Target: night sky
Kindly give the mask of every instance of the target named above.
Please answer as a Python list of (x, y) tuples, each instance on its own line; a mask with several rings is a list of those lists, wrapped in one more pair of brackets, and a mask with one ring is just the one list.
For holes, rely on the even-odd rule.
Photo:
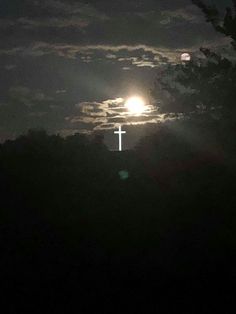
[[(130, 148), (139, 137), (152, 130), (163, 117), (159, 115), (155, 105), (159, 101), (150, 99), (150, 93), (157, 69), (170, 62), (180, 62), (180, 57), (183, 52), (188, 52), (193, 56), (198, 54), (200, 46), (222, 49), (227, 46), (227, 40), (213, 30), (211, 25), (207, 23), (201, 11), (188, 0), (92, 0), (88, 1), (72, 0), (0, 0), (0, 32), (1, 36), (0, 49), (0, 141), (13, 138), (32, 128), (44, 128), (50, 133), (58, 133), (64, 136), (79, 132), (91, 134), (91, 132), (98, 131), (104, 134), (106, 143), (111, 149), (117, 145), (117, 140), (113, 135), (114, 128), (121, 124), (127, 131), (125, 146)], [(145, 99), (149, 106), (149, 110), (146, 114), (136, 117), (125, 112), (124, 103), (126, 98), (133, 95), (139, 95)], [(227, 1), (215, 1), (219, 8), (225, 8)]]

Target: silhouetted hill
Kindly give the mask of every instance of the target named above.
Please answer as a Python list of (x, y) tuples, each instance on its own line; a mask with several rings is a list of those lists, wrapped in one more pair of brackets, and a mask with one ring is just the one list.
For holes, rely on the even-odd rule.
[[(165, 309), (164, 313), (171, 313), (177, 305), (195, 314), (197, 309), (191, 289), (206, 291), (211, 284), (223, 278), (235, 278), (235, 266), (236, 228), (235, 221), (235, 146), (232, 141), (227, 141), (229, 133), (221, 130), (219, 126), (199, 126), (198, 122), (186, 121), (160, 126), (159, 132), (142, 140), (135, 150), (120, 153), (108, 151), (102, 142), (79, 135), (72, 136), (65, 139), (58, 136), (48, 136), (44, 131), (32, 131), (14, 141), (7, 141), (0, 147), (1, 217), (1, 269), (5, 292), (14, 299), (10, 307), (20, 312), (25, 308), (36, 313), (44, 311), (67, 312), (76, 303), (81, 313), (110, 313), (143, 311), (156, 312), (157, 308)], [(187, 286), (181, 291), (178, 283), (180, 279)], [(179, 299), (183, 293), (184, 300)], [(232, 298), (229, 292), (228, 301)]]

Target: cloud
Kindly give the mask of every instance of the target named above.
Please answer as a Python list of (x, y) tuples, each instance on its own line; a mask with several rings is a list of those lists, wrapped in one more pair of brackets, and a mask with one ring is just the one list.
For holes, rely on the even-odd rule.
[(80, 103), (77, 107), (82, 111), (80, 112), (84, 115), (87, 115), (93, 117), (102, 117), (106, 116), (106, 114), (105, 109), (108, 109), (108, 107), (106, 108), (104, 102), (103, 104), (95, 102), (90, 103), (88, 102), (82, 102), (84, 103)]
[(132, 117), (124, 107), (124, 99), (114, 97), (119, 96), (124, 97), (135, 90), (144, 94), (150, 88), (156, 72), (156, 68), (170, 62), (175, 63), (180, 62), (180, 56), (184, 51), (195, 55), (201, 46), (217, 49), (227, 46), (226, 39), (219, 37), (205, 21), (199, 10), (189, 5), (189, 0), (127, 0), (91, 0), (87, 1), (77, 0), (1, 0), (0, 29), (1, 40), (0, 53), (3, 82), (1, 86), (0, 126), (1, 134), (21, 132), (30, 127), (41, 126), (51, 131), (69, 134), (76, 131), (89, 132), (96, 130), (114, 128), (119, 124), (143, 125), (153, 123), (159, 123), (163, 119), (153, 105), (143, 116)]
[(129, 67), (123, 67), (121, 68), (125, 71), (128, 71), (132, 69)]
[[(0, 55), (15, 56), (19, 56), (24, 57), (28, 56), (35, 57), (40, 57), (54, 55), (61, 58), (77, 60), (79, 57), (82, 62), (87, 63), (97, 62), (102, 59), (111, 62), (117, 62), (122, 64), (122, 68), (128, 70), (130, 66), (154, 68), (167, 63), (176, 63), (180, 62), (180, 57), (182, 53), (186, 52), (199, 55), (199, 46), (195, 45), (191, 47), (183, 47), (180, 49), (168, 49), (164, 47), (159, 47), (144, 45), (82, 45), (60, 44), (52, 44), (44, 42), (37, 42), (30, 45), (7, 49), (0, 49)], [(227, 37), (223, 37), (219, 40), (214, 40), (202, 41), (202, 46), (211, 48), (219, 51), (228, 47), (230, 47), (230, 41)]]
[(75, 105), (75, 111), (73, 115), (66, 117), (66, 121), (77, 129), (76, 125), (83, 123), (83, 125), (87, 125), (88, 132), (94, 131), (117, 128), (118, 125), (143, 125), (152, 123), (156, 124), (162, 122), (169, 117), (159, 114), (158, 109), (152, 105), (147, 104), (145, 112), (141, 115), (134, 115), (129, 112), (125, 106), (125, 99), (121, 98), (114, 99), (110, 99), (100, 102), (83, 102)]
[(9, 65), (5, 65), (4, 68), (8, 71), (10, 71), (16, 68), (16, 65), (12, 64), (7, 64)]
[(76, 17), (72, 17), (68, 18), (39, 18), (35, 19), (23, 18), (19, 18), (15, 23), (15, 25), (28, 29), (37, 27), (42, 28), (59, 28), (76, 27), (81, 29), (85, 28), (89, 25), (89, 21), (85, 19)]
[(0, 17), (9, 19), (14, 18), (26, 17), (30, 19), (38, 18), (51, 17), (72, 17), (77, 16), (105, 18), (105, 14), (97, 9), (93, 6), (83, 1), (51, 0), (24, 0), (19, 2), (18, 0), (10, 0), (12, 5), (9, 5), (9, 0), (1, 0), (1, 12)]
[(60, 90), (56, 90), (56, 94), (63, 94), (67, 92), (66, 89), (58, 89)]
[[(87, 63), (89, 62), (96, 61), (96, 53), (102, 53), (104, 59), (130, 63), (130, 64), (142, 67), (143, 66), (153, 67), (158, 66), (158, 62), (175, 62), (180, 59), (180, 54), (186, 51), (187, 48), (179, 49), (167, 49), (162, 47), (158, 47), (143, 45), (94, 45), (79, 45), (57, 44), (51, 44), (43, 42), (38, 42), (31, 45), (8, 49), (0, 49), (0, 55), (23, 56), (41, 57), (47, 55), (54, 55), (69, 59), (76, 59), (80, 57), (82, 61)], [(129, 53), (137, 54), (137, 56), (128, 56)], [(145, 53), (151, 54), (153, 56), (145, 57)], [(198, 49), (196, 47), (192, 47), (189, 51)], [(126, 56), (121, 57), (118, 56), (121, 53)]]
[(86, 129), (78, 128), (80, 129), (72, 128), (67, 128), (63, 129), (59, 129), (55, 131), (56, 134), (60, 134), (63, 137), (67, 137), (73, 135), (75, 135), (77, 133), (85, 134), (87, 135), (91, 133), (91, 131)]
[(184, 7), (178, 8), (175, 10), (163, 10), (162, 13), (162, 18), (160, 21), (161, 24), (171, 26), (169, 25), (173, 24), (176, 26), (177, 23), (181, 23), (196, 24), (200, 24), (205, 22), (204, 16), (203, 16), (201, 12), (196, 6), (192, 5), (189, 5)]
[(52, 98), (47, 96), (41, 91), (33, 91), (28, 88), (29, 87), (21, 86), (14, 86), (9, 89), (9, 96), (10, 100), (20, 103), (28, 107), (31, 107), (42, 102), (48, 101), (52, 101), (54, 99)]
[(30, 112), (29, 115), (31, 117), (42, 117), (48, 113), (46, 112)]
[[(25, 32), (28, 30), (37, 30), (40, 34), (40, 29), (46, 28), (47, 29), (63, 29), (67, 28), (82, 29), (86, 28), (91, 23), (106, 20), (107, 18), (105, 14), (99, 11), (92, 6), (82, 1), (73, 2), (53, 0), (43, 0), (39, 1), (25, 0), (17, 10), (18, 4), (12, 4), (12, 7), (7, 4), (2, 4), (1, 8), (5, 7), (10, 9), (5, 14), (5, 16), (0, 17), (0, 30), (6, 30), (15, 28), (16, 32), (20, 29)], [(1, 0), (4, 2), (7, 0)]]
[[(209, 39), (215, 32), (211, 31), (211, 27), (205, 21), (200, 11), (194, 6), (190, 5), (188, 0), (175, 1), (165, 0), (166, 4), (162, 1), (128, 1), (119, 0), (113, 1), (91, 1), (87, 2), (83, 1), (49, 0), (25, 0), (19, 5), (16, 0), (10, 0), (16, 2), (11, 7), (7, 3), (8, 0), (2, 0), (8, 9), (0, 15), (0, 27), (2, 38), (2, 45), (9, 49), (18, 48), (22, 48), (24, 43), (32, 44), (33, 41), (44, 42), (50, 45), (65, 45), (78, 46), (80, 42), (84, 46), (94, 45), (133, 46), (142, 45), (152, 47), (156, 47), (170, 50), (187, 48), (200, 43), (202, 39)], [(9, 38), (9, 31), (15, 39)], [(201, 32), (201, 38), (197, 35)], [(74, 53), (70, 51), (70, 57)], [(197, 28), (193, 25), (197, 23)]]
[(61, 104), (59, 94), (55, 100), (53, 97), (49, 96), (41, 90), (37, 89), (32, 89), (25, 86), (12, 86), (8, 91), (5, 101), (0, 104), (0, 130), (1, 134), (5, 134), (5, 138), (1, 137), (0, 139), (3, 140), (7, 138), (14, 138), (25, 132), (31, 128), (43, 128), (49, 132), (56, 133), (58, 129), (63, 129), (67, 126), (65, 118), (69, 109), (65, 103)]

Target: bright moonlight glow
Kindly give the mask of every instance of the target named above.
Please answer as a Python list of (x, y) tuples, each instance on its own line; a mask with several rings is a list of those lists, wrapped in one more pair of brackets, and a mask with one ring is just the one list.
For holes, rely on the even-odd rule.
[(130, 112), (130, 113), (135, 114), (140, 114), (145, 111), (146, 108), (144, 100), (140, 97), (137, 97), (135, 96), (130, 98), (126, 101), (125, 106)]

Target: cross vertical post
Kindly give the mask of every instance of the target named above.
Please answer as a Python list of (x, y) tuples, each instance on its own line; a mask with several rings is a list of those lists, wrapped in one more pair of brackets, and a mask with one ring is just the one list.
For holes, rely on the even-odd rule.
[(126, 132), (127, 131), (122, 131), (121, 128), (121, 126), (119, 126), (119, 131), (114, 131), (114, 134), (118, 134), (119, 136), (119, 151), (122, 151), (122, 134), (125, 134)]

